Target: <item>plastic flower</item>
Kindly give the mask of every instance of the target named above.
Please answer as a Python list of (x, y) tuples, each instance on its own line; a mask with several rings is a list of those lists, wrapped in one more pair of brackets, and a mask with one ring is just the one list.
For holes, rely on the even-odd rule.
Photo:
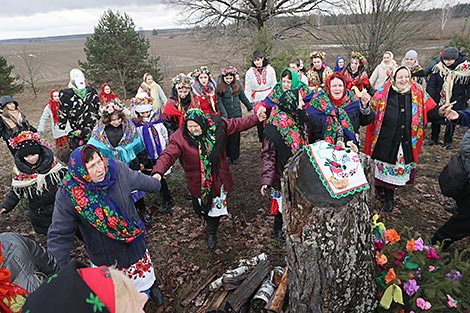
[(380, 254), (377, 250), (376, 255), (376, 263), (380, 266), (381, 266), (387, 263), (388, 261), (388, 260), (385, 254)]
[(385, 278), (386, 285), (387, 284), (388, 284), (393, 281), (397, 279), (397, 278), (394, 268), (391, 268), (388, 272)]
[(436, 250), (434, 248), (430, 248), (426, 253), (426, 258), (432, 260), (440, 260), (440, 256), (438, 255)]
[(393, 244), (399, 241), (401, 238), (395, 229), (390, 229), (385, 231), (385, 239), (391, 244)]
[(447, 295), (447, 306), (450, 308), (457, 308), (458, 301), (454, 299), (448, 294)]
[(414, 295), (419, 289), (420, 287), (417, 283), (415, 279), (410, 279), (410, 280), (404, 283), (403, 287), (405, 291), (410, 297)]
[(424, 243), (422, 238), (420, 237), (415, 241), (414, 250), (417, 251), (422, 251), (424, 248)]
[(415, 241), (414, 239), (410, 239), (407, 243), (406, 245), (406, 249), (410, 252), (413, 252), (415, 248)]
[(432, 272), (436, 270), (436, 267), (435, 267), (431, 265), (428, 267), (429, 272)]
[(447, 278), (455, 282), (458, 280), (462, 277), (462, 273), (461, 275), (460, 271), (455, 270), (451, 270), (450, 272), (446, 274), (446, 278)]
[(425, 310), (430, 310), (431, 306), (432, 307), (431, 303), (427, 301), (422, 298), (417, 298), (416, 301), (416, 305), (421, 309), (427, 311)]

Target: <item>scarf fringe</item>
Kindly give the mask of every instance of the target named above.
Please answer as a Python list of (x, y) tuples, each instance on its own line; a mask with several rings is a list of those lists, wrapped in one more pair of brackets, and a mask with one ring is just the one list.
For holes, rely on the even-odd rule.
[(32, 179), (27, 181), (12, 180), (12, 185), (11, 189), (19, 199), (23, 195), (31, 199), (34, 195), (40, 196), (45, 192), (49, 191), (46, 180), (47, 177), (50, 177), (51, 185), (56, 186), (59, 184), (62, 179), (62, 174), (61, 176), (60, 170), (64, 168), (61, 164), (57, 163), (57, 165), (51, 169), (48, 173), (44, 174), (38, 174), (37, 178)]

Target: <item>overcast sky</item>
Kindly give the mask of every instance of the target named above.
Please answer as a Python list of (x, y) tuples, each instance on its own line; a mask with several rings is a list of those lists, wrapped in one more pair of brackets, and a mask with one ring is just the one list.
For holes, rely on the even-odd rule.
[(0, 0), (0, 39), (39, 37), (62, 35), (91, 33), (104, 11), (108, 9), (128, 13), (136, 25), (136, 29), (142, 28), (147, 30), (167, 28), (184, 27), (178, 23), (177, 10), (168, 8), (161, 0), (154, 1), (132, 0), (49, 0), (45, 1), (27, 0)]

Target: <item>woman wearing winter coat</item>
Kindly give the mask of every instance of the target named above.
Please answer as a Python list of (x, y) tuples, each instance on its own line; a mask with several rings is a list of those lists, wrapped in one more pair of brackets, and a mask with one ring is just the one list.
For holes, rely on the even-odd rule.
[(363, 92), (360, 99), (351, 91), (346, 89), (346, 81), (340, 73), (334, 73), (329, 77), (325, 83), (324, 89), (315, 94), (306, 110), (309, 116), (309, 138), (311, 143), (320, 140), (324, 140), (332, 144), (336, 144), (339, 141), (346, 143), (350, 141), (358, 147), (358, 133), (359, 127), (370, 124), (374, 118), (374, 114), (369, 106), (370, 95)]
[(202, 66), (199, 68), (194, 70), (191, 74), (193, 79), (192, 86), (192, 91), (195, 103), (195, 107), (199, 108), (206, 114), (215, 114), (219, 115), (220, 113), (217, 102), (217, 97), (215, 92), (216, 88), (216, 83), (212, 77), (212, 73), (210, 68), (206, 66)]
[(16, 151), (15, 156), (15, 164), (13, 169), (11, 190), (2, 203), (0, 213), (8, 213), (16, 207), (22, 197), (26, 198), (29, 203), (29, 215), (35, 232), (46, 235), (52, 220), (55, 196), (57, 189), (57, 185), (66, 174), (66, 168), (55, 160), (52, 150), (45, 146), (43, 142), (39, 139), (39, 134), (29, 131), (20, 133), (17, 137), (10, 140), (10, 146)]
[(374, 89), (377, 90), (380, 88), (391, 75), (397, 67), (397, 64), (391, 51), (385, 51), (383, 55), (383, 59), (379, 65), (375, 68), (370, 77), (370, 81)]
[(78, 228), (82, 236), (91, 263), (95, 266), (115, 266), (130, 278), (138, 292), (146, 292), (158, 307), (164, 303), (156, 278), (156, 272), (154, 268), (145, 238), (146, 229), (143, 222), (139, 217), (130, 194), (135, 190), (146, 192), (157, 192), (160, 187), (159, 181), (140, 172), (131, 170), (125, 163), (111, 159), (104, 158), (93, 145), (85, 145), (76, 149), (71, 153), (68, 165), (68, 173), (62, 182), (57, 193), (52, 224), (49, 229), (47, 246), (49, 251), (55, 258), (62, 269), (70, 262), (70, 254), (74, 241), (74, 236)]
[(81, 71), (77, 69), (72, 69), (70, 72), (70, 81), (67, 89), (60, 90), (59, 108), (58, 113), (59, 120), (58, 125), (60, 129), (65, 130), (68, 123), (73, 131), (84, 131), (84, 129), (91, 131), (99, 119), (99, 115), (98, 111), (99, 107), (99, 101), (97, 91), (92, 87), (86, 85), (85, 77)]
[(110, 83), (104, 82), (101, 86), (101, 91), (99, 95), (100, 106), (101, 105), (103, 105), (115, 99), (120, 98), (112, 91)]
[(217, 242), (217, 233), (220, 217), (228, 214), (226, 196), (232, 191), (233, 183), (226, 154), (225, 144), (227, 136), (237, 132), (247, 130), (266, 118), (264, 110), (260, 110), (257, 115), (252, 115), (245, 117), (228, 119), (215, 115), (206, 115), (199, 109), (191, 109), (186, 112), (184, 124), (170, 137), (168, 145), (157, 160), (156, 164), (153, 169), (154, 177), (160, 179), (164, 174), (179, 158), (186, 176), (188, 188), (191, 194), (193, 207), (197, 215), (203, 216), (207, 223), (207, 242), (209, 250), (215, 250)]
[(29, 131), (36, 132), (36, 129), (32, 126), (31, 126), (26, 117), (18, 108), (18, 102), (14, 100), (11, 96), (2, 96), (0, 99), (0, 136), (2, 137), (13, 156), (16, 152), (9, 144), (9, 139), (13, 138), (23, 131)]
[(363, 55), (359, 52), (353, 51), (352, 50), (350, 63), (346, 67), (341, 73), (345, 79), (346, 85), (347, 90), (352, 90), (355, 86), (359, 92), (365, 89), (372, 97), (376, 91), (372, 87), (367, 74), (366, 69), (367, 61)]
[(315, 51), (310, 54), (310, 58), (312, 59), (311, 67), (307, 74), (308, 78), (308, 87), (316, 92), (321, 88), (323, 88), (324, 84), (329, 76), (333, 73), (332, 69), (324, 63), (323, 59), (324, 59), (326, 53), (319, 51)]
[(168, 131), (170, 137), (179, 127), (183, 125), (184, 120), (184, 116), (187, 110), (194, 107), (194, 103), (191, 88), (191, 78), (184, 73), (180, 73), (172, 79), (173, 87), (168, 101), (165, 106), (162, 117), (163, 118), (163, 122)]
[(304, 103), (299, 93), (299, 89), (285, 91), (281, 96), (277, 105), (271, 111), (270, 116), (266, 122), (262, 152), (261, 195), (266, 195), (267, 189), (271, 187), (271, 204), (270, 209), (271, 213), (274, 217), (273, 231), (275, 240), (283, 241), (284, 237), (282, 231), (282, 208), (281, 185), (281, 179), (284, 168), (289, 158), (304, 146), (308, 144), (307, 132), (306, 127), (307, 115), (304, 109)]
[[(244, 92), (241, 83), (236, 79), (238, 72), (236, 68), (231, 66), (231, 67), (221, 69), (221, 77), (216, 87), (217, 101), (222, 117), (229, 118), (237, 118), (242, 117), (242, 111), (240, 103), (242, 101), (248, 111), (252, 111), (253, 107)], [(240, 150), (240, 133), (235, 133), (235, 134), (228, 136), (226, 143), (227, 155), (232, 165), (233, 164), (239, 164)]]
[[(453, 110), (464, 110), (468, 108), (470, 97), (470, 64), (465, 55), (459, 52), (457, 48), (453, 47), (448, 47), (442, 51), (440, 62), (435, 65), (430, 75), (426, 89), (429, 94), (439, 106), (448, 103), (453, 103)], [(431, 139), (425, 144), (430, 145), (438, 144), (441, 125), (445, 125), (444, 143), (445, 149), (452, 149), (453, 136), (455, 128), (455, 124), (442, 118), (437, 121), (432, 123)]]
[(438, 117), (437, 106), (433, 99), (424, 91), (423, 87), (411, 80), (411, 73), (407, 66), (399, 66), (394, 72), (389, 81), (375, 93), (372, 102), (372, 109), (375, 113), (374, 121), (367, 128), (364, 152), (372, 157), (375, 161), (375, 187), (379, 197), (385, 201), (383, 211), (388, 212), (393, 211), (394, 191), (397, 187), (414, 183), (418, 160), (424, 137), (424, 130), (428, 121)]
[(37, 130), (39, 133), (43, 134), (45, 130), (45, 125), (48, 119), (51, 119), (51, 124), (52, 134), (55, 141), (55, 146), (56, 150), (62, 147), (70, 145), (69, 144), (70, 139), (67, 135), (71, 130), (70, 126), (67, 124), (64, 130), (60, 129), (58, 125), (59, 121), (58, 113), (59, 107), (59, 91), (56, 89), (52, 89), (50, 92), (50, 99), (44, 109), (39, 121), (39, 124)]
[(153, 104), (153, 110), (159, 114), (163, 111), (163, 107), (167, 102), (167, 98), (163, 90), (160, 85), (153, 80), (153, 76), (149, 73), (145, 73), (143, 77), (143, 81), (138, 89), (137, 93), (144, 92), (148, 94), (152, 98)]
[(415, 82), (421, 84), (424, 88), (426, 85), (426, 81), (425, 77), (427, 76), (424, 69), (419, 65), (418, 58), (418, 53), (414, 50), (408, 50), (402, 60), (401, 65), (404, 65), (411, 69), (410, 70), (412, 74), (412, 78)]

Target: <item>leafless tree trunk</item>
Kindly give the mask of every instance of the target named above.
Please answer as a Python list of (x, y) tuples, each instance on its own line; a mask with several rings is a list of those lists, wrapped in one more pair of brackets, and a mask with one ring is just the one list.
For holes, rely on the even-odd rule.
[(400, 49), (405, 41), (409, 40), (413, 36), (420, 32), (425, 20), (413, 11), (420, 11), (424, 5), (431, 0), (349, 0), (343, 2), (341, 15), (338, 15), (338, 22), (335, 24), (340, 25), (337, 32), (332, 32), (332, 36), (342, 44), (347, 49), (358, 50), (366, 55), (369, 62), (370, 68), (374, 68), (381, 60), (383, 53), (387, 50), (393, 50)]
[(443, 4), (441, 10), (441, 33), (443, 32), (445, 28), (447, 23), (452, 17), (452, 15), (455, 9), (454, 2), (453, 0), (445, 0)]
[(27, 85), (31, 87), (35, 97), (37, 96), (38, 89), (37, 84), (39, 77), (40, 69), (40, 65), (35, 59), (37, 56), (31, 53), (27, 52), (24, 47), (20, 55), (18, 55), (23, 61), (24, 68), (18, 70), (21, 78)]
[[(376, 307), (374, 273), (374, 259), (372, 232), (370, 224), (370, 190), (338, 199), (331, 198), (319, 179), (306, 152), (300, 152), (288, 165), (284, 176), (285, 180), (282, 191), (283, 205), (287, 212), (282, 212), (287, 234), (287, 256), (289, 267), (289, 312), (329, 313), (338, 312), (373, 312)], [(364, 156), (365, 174), (370, 177), (371, 169), (370, 158)]]

